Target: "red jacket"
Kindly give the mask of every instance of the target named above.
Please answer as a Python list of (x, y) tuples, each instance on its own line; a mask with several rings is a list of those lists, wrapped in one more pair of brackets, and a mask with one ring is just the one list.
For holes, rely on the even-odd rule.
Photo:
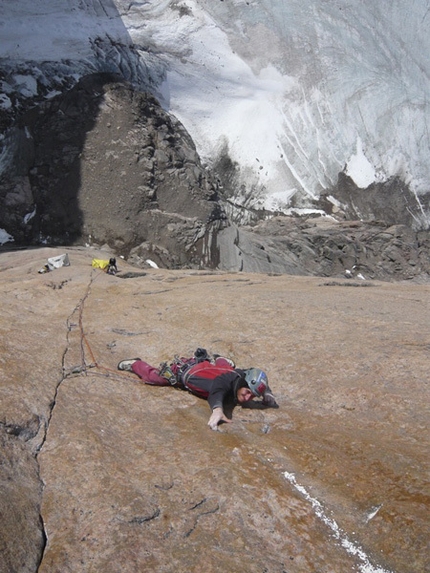
[(212, 410), (217, 407), (223, 407), (224, 399), (230, 394), (236, 399), (237, 389), (246, 384), (244, 371), (233, 367), (227, 364), (223, 365), (211, 364), (208, 360), (197, 364), (193, 365), (183, 374), (182, 379), (185, 387), (192, 393), (200, 397), (207, 399)]

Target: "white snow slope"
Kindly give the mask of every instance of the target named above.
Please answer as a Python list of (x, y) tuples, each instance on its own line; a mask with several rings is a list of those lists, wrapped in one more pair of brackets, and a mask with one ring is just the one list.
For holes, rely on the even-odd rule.
[[(251, 193), (253, 206), (287, 210), (290, 198), (313, 199), (337, 181), (338, 172), (345, 170), (360, 188), (398, 175), (418, 197), (430, 191), (429, 131), (430, 109), (427, 96), (430, 92), (430, 8), (428, 0), (307, 0), (36, 0), (16, 0), (0, 3), (0, 58), (11, 65), (26, 64), (27, 68), (4, 81), (0, 103), (5, 110), (11, 104), (7, 93), (19, 89), (23, 97), (29, 97), (37, 91), (42, 68), (48, 62), (74, 62), (76, 77), (95, 70), (115, 69), (134, 82), (152, 90), (166, 108), (180, 119), (190, 133), (203, 160), (211, 165), (226, 150), (241, 170), (235, 200), (240, 202)], [(430, 215), (423, 213), (423, 224), (429, 225)]]

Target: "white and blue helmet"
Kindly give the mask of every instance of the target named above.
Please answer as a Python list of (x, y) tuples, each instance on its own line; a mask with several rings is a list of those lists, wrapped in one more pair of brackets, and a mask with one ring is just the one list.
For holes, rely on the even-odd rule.
[(268, 378), (264, 371), (257, 368), (252, 368), (245, 371), (245, 379), (248, 386), (254, 395), (258, 397), (262, 397), (267, 389), (269, 388), (268, 383)]

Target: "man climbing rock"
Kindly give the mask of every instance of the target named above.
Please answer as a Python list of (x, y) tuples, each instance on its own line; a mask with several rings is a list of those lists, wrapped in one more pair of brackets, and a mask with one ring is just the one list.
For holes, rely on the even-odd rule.
[(213, 430), (217, 430), (220, 423), (231, 423), (224, 410), (226, 400), (231, 397), (235, 404), (243, 405), (257, 397), (262, 398), (262, 404), (268, 407), (279, 407), (269, 387), (267, 375), (261, 370), (257, 368), (242, 369), (236, 368), (234, 363), (229, 359), (216, 355), (211, 358), (204, 349), (198, 348), (192, 358), (177, 358), (169, 365), (162, 363), (159, 368), (155, 368), (139, 358), (123, 360), (118, 365), (118, 369), (133, 372), (147, 384), (161, 386), (175, 386), (187, 390), (197, 396), (207, 399), (212, 412), (208, 422), (209, 427)]

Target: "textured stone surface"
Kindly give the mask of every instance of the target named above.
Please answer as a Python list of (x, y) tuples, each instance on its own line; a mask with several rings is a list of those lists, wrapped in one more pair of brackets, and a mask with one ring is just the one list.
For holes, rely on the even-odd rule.
[[(1, 518), (0, 533), (0, 570), (5, 573), (21, 573), (37, 571), (38, 565), (42, 556), (45, 543), (44, 533), (40, 516), (40, 506), (42, 489), (37, 462), (28, 447), (13, 432), (13, 428), (5, 428), (4, 423), (0, 423), (0, 514)], [(2, 402), (1, 413), (2, 418), (5, 412)]]
[(278, 216), (260, 222), (254, 226), (237, 227), (233, 225), (221, 231), (218, 236), (218, 242), (220, 249), (220, 268), (227, 270), (251, 272), (270, 272), (331, 277), (345, 277), (352, 278), (362, 276), (367, 279), (392, 280), (411, 280), (428, 282), (430, 275), (430, 231), (415, 231), (404, 225), (389, 225), (382, 222), (336, 221), (327, 217), (314, 217), (306, 218)]
[[(66, 251), (47, 248), (0, 254), (1, 331), (0, 430), (2, 445), (1, 481), (1, 509), (8, 517), (0, 521), (0, 571), (53, 573), (162, 571), (344, 572), (387, 570), (417, 573), (428, 570), (429, 507), (428, 454), (430, 313), (428, 285), (235, 273), (156, 270), (142, 271), (119, 261), (120, 275), (112, 276), (91, 269), (91, 258), (109, 258), (109, 252), (81, 248), (67, 249), (72, 264), (47, 274), (37, 274), (49, 256)], [(232, 423), (213, 433), (208, 428), (209, 409), (206, 402), (179, 390), (145, 386), (134, 375), (115, 369), (120, 359), (139, 356), (155, 364), (179, 354), (191, 353), (198, 345), (232, 357), (239, 366), (257, 365), (266, 370), (280, 409), (235, 408)], [(348, 544), (364, 553), (348, 551)]]

